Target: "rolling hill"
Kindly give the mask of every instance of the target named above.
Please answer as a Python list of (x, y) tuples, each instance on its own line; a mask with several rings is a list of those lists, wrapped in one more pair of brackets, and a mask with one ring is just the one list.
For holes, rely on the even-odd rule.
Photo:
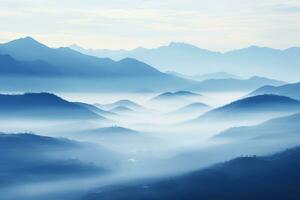
[(75, 119), (90, 119), (105, 120), (105, 118), (99, 115), (87, 108), (76, 103), (69, 102), (53, 94), (47, 93), (24, 93), (26, 94), (12, 95), (0, 94), (0, 114), (1, 118), (5, 119), (9, 118), (26, 119), (66, 119), (70, 120)]
[(117, 107), (125, 107), (129, 108), (133, 110), (142, 110), (146, 109), (142, 106), (130, 100), (124, 99), (122, 100), (120, 100), (110, 104), (97, 104), (96, 106), (100, 107), (101, 108), (109, 110), (113, 109)]
[(208, 104), (200, 103), (192, 103), (182, 107), (172, 113), (179, 114), (197, 113), (200, 113), (206, 111), (210, 109), (210, 106), (206, 105)]
[(280, 86), (277, 87), (268, 85), (257, 89), (249, 94), (249, 96), (259, 95), (266, 94), (271, 94), (287, 96), (292, 98), (300, 100), (300, 83), (295, 83), (293, 84), (287, 84)]
[(218, 108), (212, 110), (192, 121), (195, 122), (205, 120), (216, 120), (220, 121), (235, 120), (239, 120), (255, 118), (262, 116), (269, 115), (275, 117), (278, 115), (295, 113), (300, 110), (300, 101), (283, 96), (273, 95), (259, 95), (257, 96), (249, 97), (239, 100)]
[(151, 99), (150, 98), (150, 102), (158, 102), (156, 103), (163, 102), (189, 102), (189, 101), (181, 96), (171, 92), (166, 92), (161, 94), (160, 94), (156, 96)]
[(285, 139), (291, 136), (294, 136), (298, 137), (300, 133), (300, 113), (289, 116), (277, 118), (269, 120), (261, 124), (254, 126), (237, 127), (226, 130), (214, 137), (218, 138), (222, 138), (241, 139), (262, 139), (260, 138), (271, 139), (280, 138)]

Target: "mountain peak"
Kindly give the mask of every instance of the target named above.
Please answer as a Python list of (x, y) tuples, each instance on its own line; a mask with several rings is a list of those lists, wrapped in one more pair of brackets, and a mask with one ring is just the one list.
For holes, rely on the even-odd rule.
[(196, 49), (200, 49), (198, 47), (193, 45), (182, 42), (171, 42), (168, 46), (168, 47), (179, 48), (187, 48)]
[(21, 38), (14, 40), (13, 40), (9, 42), (4, 44), (6, 46), (10, 46), (14, 47), (17, 46), (25, 48), (40, 47), (47, 47), (47, 46), (41, 43), (33, 38), (29, 36)]
[(69, 48), (80, 52), (80, 51), (84, 51), (87, 50), (82, 47), (74, 43), (75, 44), (71, 44), (69, 47)]

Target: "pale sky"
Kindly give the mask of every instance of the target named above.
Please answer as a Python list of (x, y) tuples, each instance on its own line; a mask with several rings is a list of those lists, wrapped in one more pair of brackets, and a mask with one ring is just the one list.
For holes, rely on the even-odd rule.
[(167, 44), (172, 41), (190, 43), (206, 49), (224, 51), (253, 45), (266, 46), (277, 48), (287, 48), (293, 46), (300, 46), (300, 0), (0, 0), (0, 43), (26, 36), (31, 36), (52, 47), (65, 46), (75, 43), (86, 48), (131, 49), (140, 46), (151, 48)]

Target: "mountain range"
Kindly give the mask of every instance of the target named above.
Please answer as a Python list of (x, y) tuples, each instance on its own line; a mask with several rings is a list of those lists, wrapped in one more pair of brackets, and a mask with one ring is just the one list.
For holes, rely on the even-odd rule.
[[(4, 89), (10, 90), (11, 89), (20, 90), (25, 87), (23, 90), (39, 90), (62, 89), (60, 90), (75, 88), (81, 90), (85, 89), (96, 90), (132, 90), (136, 91), (142, 89), (174, 88), (184, 85), (189, 85), (192, 81), (163, 73), (149, 65), (132, 58), (125, 58), (119, 61), (114, 61), (108, 58), (99, 58), (83, 54), (66, 47), (56, 48), (51, 48), (37, 41), (30, 37), (26, 37), (2, 44), (0, 44), (0, 75), (2, 76), (1, 83)], [(12, 80), (11, 77), (18, 77)], [(44, 80), (43, 77), (49, 77)], [(28, 79), (31, 80), (29, 85)]]
[[(247, 77), (255, 75), (264, 76), (290, 81), (295, 81), (298, 79), (297, 75), (300, 71), (299, 66), (300, 62), (298, 58), (300, 55), (300, 48), (296, 47), (292, 47), (284, 50), (275, 49), (266, 47), (252, 46), (245, 48), (229, 51), (224, 53), (203, 49), (190, 44), (173, 42), (168, 45), (150, 49), (142, 48), (137, 48), (133, 50), (87, 50), (75, 45), (69, 47), (83, 53), (94, 56), (112, 58), (110, 59), (119, 60), (128, 57), (134, 58), (140, 60), (158, 68), (159, 70), (166, 71), (174, 71), (185, 74), (203, 74), (223, 71), (225, 72)], [(289, 73), (292, 71), (296, 72), (293, 74)]]

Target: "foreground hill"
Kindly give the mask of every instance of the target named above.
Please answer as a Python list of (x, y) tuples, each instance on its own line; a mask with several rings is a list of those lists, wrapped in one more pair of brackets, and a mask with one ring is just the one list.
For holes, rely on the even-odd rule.
[(300, 165), (299, 155), (300, 157), (300, 148), (298, 147), (275, 155), (262, 157), (255, 156), (251, 157), (242, 157), (201, 170), (191, 173), (174, 177), (147, 180), (118, 185), (102, 188), (91, 193), (82, 198), (84, 200), (94, 200), (98, 199), (105, 200), (120, 200), (124, 199), (139, 200), (163, 200), (167, 199), (180, 200), (211, 199), (234, 200), (241, 200), (239, 199), (250, 200), (254, 199), (261, 200), (269, 199), (276, 200), (296, 200), (300, 198), (300, 175), (298, 172)]
[(288, 84), (276, 87), (274, 86), (270, 86), (270, 85), (259, 88), (249, 94), (249, 96), (259, 95), (264, 94), (273, 94), (287, 96), (296, 99), (300, 100), (300, 83), (296, 83), (292, 84)]
[[(0, 44), (0, 64), (1, 62), (0, 72), (6, 73), (0, 73), (5, 79), (1, 83), (6, 90), (41, 90), (72, 90), (123, 90), (127, 91), (129, 90), (136, 91), (140, 89), (156, 89), (161, 88), (163, 89), (176, 88), (183, 85), (189, 85), (192, 81), (167, 74), (161, 72), (147, 64), (131, 58), (125, 58), (119, 61), (114, 61), (108, 58), (99, 58), (82, 54), (69, 48), (50, 48), (30, 37), (26, 37), (2, 44)], [(29, 76), (32, 84), (27, 84)], [(39, 76), (50, 77), (45, 80)], [(13, 81), (12, 77), (18, 77), (18, 79)], [(8, 73), (11, 77), (7, 77)]]
[(105, 118), (97, 114), (84, 106), (80, 105), (76, 103), (69, 102), (53, 94), (47, 93), (24, 93), (26, 94), (14, 95), (8, 95), (0, 94), (0, 117), (5, 119), (8, 118), (23, 118), (30, 119), (28, 118), (43, 119), (100, 119), (104, 120)]
[(274, 115), (282, 114), (295, 113), (300, 110), (300, 101), (283, 96), (273, 95), (259, 95), (242, 99), (212, 110), (208, 112), (193, 121), (195, 122), (203, 120), (216, 120), (220, 121), (233, 120), (239, 120), (255, 118), (266, 115), (270, 115), (274, 117)]
[(300, 131), (300, 113), (289, 116), (272, 119), (261, 124), (254, 126), (237, 127), (228, 129), (228, 130), (222, 132), (218, 135), (215, 137), (217, 138), (243, 139), (260, 139), (264, 138), (267, 139), (271, 139), (280, 138), (285, 139), (292, 136), (293, 137), (299, 137)]
[[(21, 133), (17, 134), (8, 134), (0, 133), (0, 148), (1, 152), (0, 157), (0, 187), (6, 187), (13, 184), (28, 184), (32, 182), (58, 180), (74, 179), (78, 178), (89, 177), (108, 173), (111, 169), (111, 163), (115, 162), (117, 158), (113, 153), (101, 147), (90, 144), (77, 142), (72, 140), (42, 136), (31, 134), (25, 134)], [(92, 156), (89, 152), (96, 151), (99, 153), (94, 158), (94, 160), (90, 160)], [(107, 162), (105, 156), (110, 155), (111, 161)]]

